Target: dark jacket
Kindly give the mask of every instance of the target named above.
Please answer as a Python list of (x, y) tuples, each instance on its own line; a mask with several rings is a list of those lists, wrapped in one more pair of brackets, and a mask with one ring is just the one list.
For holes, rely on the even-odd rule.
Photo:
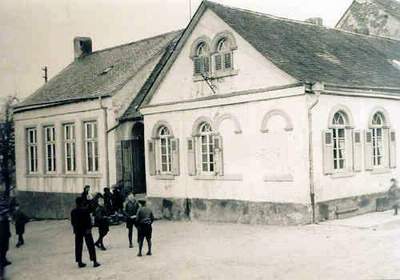
[(73, 227), (74, 233), (83, 235), (90, 232), (91, 228), (92, 228), (92, 224), (89, 210), (85, 207), (81, 207), (83, 208), (76, 208), (71, 211), (71, 223)]
[(20, 210), (16, 210), (13, 215), (13, 216), (15, 223), (16, 234), (23, 234), (25, 230), (25, 224), (29, 222), (29, 218)]
[(109, 227), (109, 223), (107, 213), (105, 207), (101, 206), (98, 206), (95, 211), (95, 222), (99, 229), (104, 231), (108, 231)]
[(136, 223), (139, 225), (143, 225), (143, 224), (147, 225), (151, 225), (152, 224), (154, 220), (154, 216), (152, 210), (149, 208), (145, 206), (144, 206), (140, 208), (139, 209), (136, 215)]

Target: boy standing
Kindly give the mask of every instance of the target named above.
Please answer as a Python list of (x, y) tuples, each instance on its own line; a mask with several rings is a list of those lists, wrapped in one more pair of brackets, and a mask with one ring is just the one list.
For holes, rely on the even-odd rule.
[(15, 227), (16, 233), (18, 236), (18, 241), (16, 245), (17, 249), (18, 248), (23, 245), (24, 245), (24, 240), (23, 235), (25, 231), (25, 226), (27, 222), (28, 224), (29, 219), (20, 209), (20, 207), (17, 203), (15, 206), (15, 210), (13, 216), (15, 223)]

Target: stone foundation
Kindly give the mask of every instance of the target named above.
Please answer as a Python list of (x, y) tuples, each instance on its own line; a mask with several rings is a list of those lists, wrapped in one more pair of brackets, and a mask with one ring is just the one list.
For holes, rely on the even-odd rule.
[[(335, 219), (339, 218), (345, 218), (362, 214), (370, 212), (390, 210), (393, 206), (393, 203), (387, 199), (387, 192), (383, 192), (381, 193), (377, 193), (343, 198), (320, 202), (317, 203), (316, 212), (317, 218), (319, 221)], [(342, 210), (349, 209), (354, 209), (356, 208), (358, 209), (347, 213), (336, 215), (336, 209)]]
[(75, 198), (80, 194), (70, 193), (61, 193), (39, 192), (22, 191), (18, 191), (16, 196), (17, 200), (21, 207), (21, 210), (26, 213), (29, 217), (33, 218), (42, 219), (65, 219), (70, 217), (70, 212), (75, 206)]
[(288, 203), (258, 202), (235, 200), (225, 200), (209, 199), (187, 198), (189, 199), (177, 198), (147, 197), (148, 203), (154, 212), (155, 218), (160, 218), (174, 220), (191, 220), (254, 224), (283, 225), (295, 225), (311, 223), (311, 207), (302, 204)]

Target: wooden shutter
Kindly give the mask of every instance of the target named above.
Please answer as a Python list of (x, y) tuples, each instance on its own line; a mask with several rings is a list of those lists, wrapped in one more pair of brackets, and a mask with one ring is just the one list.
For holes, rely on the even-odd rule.
[(197, 57), (195, 58), (194, 59), (194, 74), (200, 74), (202, 70), (202, 59), (201, 57)]
[(216, 54), (214, 58), (215, 64), (215, 70), (219, 71), (220, 70), (222, 69), (222, 58), (221, 54)]
[(149, 169), (150, 175), (152, 176), (156, 175), (156, 164), (155, 147), (155, 141), (153, 140), (148, 140), (148, 151)]
[(224, 68), (227, 69), (231, 69), (232, 67), (232, 54), (230, 53), (225, 53), (224, 56)]
[(214, 141), (215, 159), (215, 173), (220, 176), (223, 176), (223, 156), (222, 137), (219, 135), (215, 135), (214, 137)]
[(179, 176), (180, 172), (179, 155), (179, 139), (173, 138), (171, 140), (171, 147), (172, 155), (171, 153), (172, 167), (172, 171), (173, 175), (178, 176)]
[(364, 150), (365, 160), (365, 170), (372, 170), (373, 168), (373, 156), (372, 137), (372, 133), (370, 129), (369, 129), (365, 131), (365, 143), (364, 147), (365, 151)]
[(361, 135), (361, 131), (357, 130), (353, 131), (353, 165), (354, 171), (361, 171), (362, 167), (362, 150)]
[(353, 171), (354, 166), (353, 168), (354, 163), (353, 156), (354, 151), (353, 146), (353, 129), (351, 128), (346, 128), (345, 131), (345, 166), (347, 171), (349, 172)]
[(333, 134), (331, 130), (325, 130), (323, 133), (323, 172), (325, 175), (334, 173), (333, 172)]
[(390, 132), (388, 128), (384, 128), (382, 129), (382, 133), (383, 139), (382, 137), (383, 143), (383, 165), (385, 168), (389, 168), (390, 164)]
[(195, 138), (193, 137), (191, 137), (187, 139), (188, 158), (188, 172), (189, 176), (195, 176), (196, 174), (196, 167), (195, 144)]
[(396, 134), (394, 130), (390, 130), (390, 136), (389, 159), (389, 167), (392, 168), (396, 168)]

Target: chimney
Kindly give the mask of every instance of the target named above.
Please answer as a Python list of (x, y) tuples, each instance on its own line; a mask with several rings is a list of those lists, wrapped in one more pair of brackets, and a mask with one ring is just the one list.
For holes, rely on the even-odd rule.
[(87, 37), (75, 37), (74, 40), (74, 56), (75, 60), (91, 53), (92, 51), (92, 42), (91, 38)]
[(314, 18), (309, 18), (304, 21), (310, 23), (320, 26), (323, 26), (323, 19), (320, 17), (312, 17)]

